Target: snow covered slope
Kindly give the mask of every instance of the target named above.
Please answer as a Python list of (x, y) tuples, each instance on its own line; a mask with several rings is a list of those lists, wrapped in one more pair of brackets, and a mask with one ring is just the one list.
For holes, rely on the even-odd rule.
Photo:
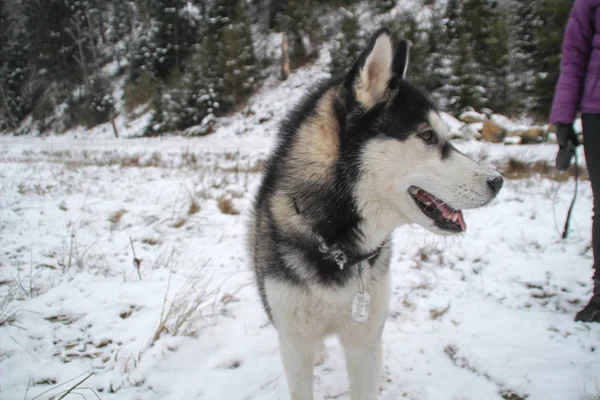
[[(278, 353), (277, 334), (262, 310), (244, 250), (246, 217), (260, 178), (260, 171), (283, 112), (291, 107), (322, 72), (323, 59), (280, 83), (269, 81), (245, 112), (221, 121), (215, 134), (204, 138), (114, 139), (108, 126), (93, 133), (74, 132), (49, 138), (0, 137), (0, 399), (49, 399), (95, 373), (65, 398), (170, 400), (191, 399), (286, 399), (286, 384)], [(573, 183), (532, 178), (507, 182), (499, 197), (488, 208), (464, 212), (469, 231), (464, 236), (447, 239), (437, 238), (417, 226), (402, 227), (393, 236), (393, 294), (384, 335), (384, 375), (381, 382), (381, 399), (445, 400), (490, 399), (566, 400), (597, 392), (600, 385), (600, 326), (573, 322), (573, 317), (590, 295), (592, 257), (590, 248), (591, 192), (588, 181), (581, 184), (569, 239), (561, 241), (559, 231), (572, 194)], [(508, 159), (553, 161), (555, 145), (509, 146), (459, 141), (457, 147), (485, 163), (501, 163)], [(349, 399), (343, 356), (335, 338), (327, 341), (328, 358), (315, 371), (316, 399)], [(142, 262), (135, 268), (134, 255)]]

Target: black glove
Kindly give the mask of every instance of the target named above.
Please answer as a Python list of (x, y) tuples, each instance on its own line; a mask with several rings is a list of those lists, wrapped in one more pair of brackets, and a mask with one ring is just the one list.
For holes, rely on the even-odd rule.
[(557, 125), (557, 136), (559, 148), (556, 158), (556, 168), (560, 171), (564, 171), (568, 169), (571, 164), (572, 159), (575, 153), (575, 149), (579, 144), (577, 137), (573, 128), (573, 124), (559, 123)]

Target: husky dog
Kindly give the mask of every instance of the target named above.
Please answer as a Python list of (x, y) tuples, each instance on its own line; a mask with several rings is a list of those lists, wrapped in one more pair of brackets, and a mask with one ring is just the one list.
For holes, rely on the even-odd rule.
[(307, 95), (282, 124), (276, 147), (270, 158), (255, 202), (249, 230), (250, 253), (263, 306), (279, 335), (280, 351), (291, 397), (295, 400), (312, 400), (313, 364), (322, 357), (324, 337), (337, 334), (344, 349), (352, 400), (372, 400), (377, 398), (382, 361), (381, 338), (390, 298), (390, 261), (389, 238), (393, 230), (404, 224), (416, 223), (437, 234), (446, 235), (465, 232), (466, 226), (461, 210), (483, 206), (495, 198), (503, 183), (501, 175), (471, 160), (452, 146), (446, 136), (449, 129), (427, 97), (404, 79), (408, 62), (408, 43), (403, 41), (394, 50), (389, 30), (383, 28), (377, 31), (347, 74), (324, 83)]

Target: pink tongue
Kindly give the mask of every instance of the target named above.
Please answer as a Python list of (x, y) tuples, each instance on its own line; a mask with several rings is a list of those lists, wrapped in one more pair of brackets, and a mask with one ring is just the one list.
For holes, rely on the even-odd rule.
[(416, 195), (418, 199), (426, 204), (430, 203), (431, 206), (435, 207), (441, 211), (444, 218), (452, 221), (456, 215), (456, 221), (460, 226), (462, 231), (466, 231), (466, 224), (464, 220), (462, 212), (459, 210), (452, 210), (443, 202), (432, 195), (426, 192), (419, 190)]

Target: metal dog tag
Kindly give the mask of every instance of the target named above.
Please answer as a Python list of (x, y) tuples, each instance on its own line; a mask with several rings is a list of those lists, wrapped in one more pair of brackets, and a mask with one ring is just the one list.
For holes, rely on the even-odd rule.
[(369, 293), (365, 292), (359, 292), (354, 295), (352, 306), (352, 313), (351, 315), (353, 320), (361, 323), (367, 321), (369, 317), (370, 307), (370, 297)]

